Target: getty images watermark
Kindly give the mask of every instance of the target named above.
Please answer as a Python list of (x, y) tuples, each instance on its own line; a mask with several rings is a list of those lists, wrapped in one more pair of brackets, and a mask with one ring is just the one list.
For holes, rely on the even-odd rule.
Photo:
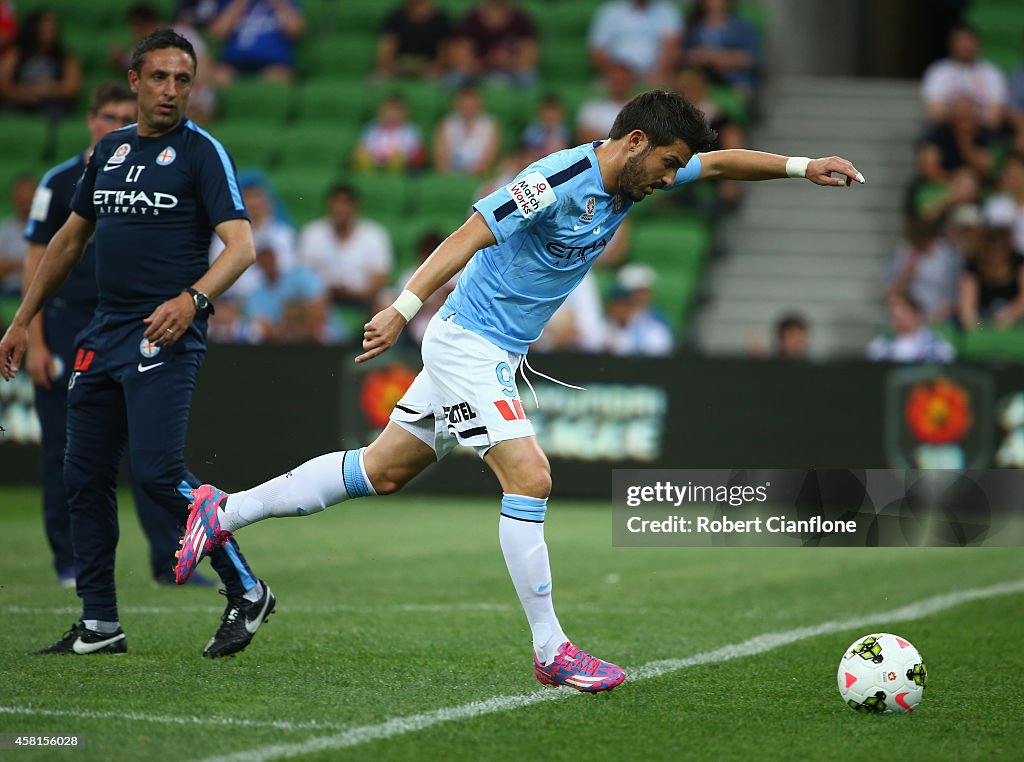
[(934, 471), (890, 470), (791, 470), (615, 470), (613, 474), (613, 545), (626, 547), (663, 546), (1024, 546), (1024, 472), (1008, 470)]

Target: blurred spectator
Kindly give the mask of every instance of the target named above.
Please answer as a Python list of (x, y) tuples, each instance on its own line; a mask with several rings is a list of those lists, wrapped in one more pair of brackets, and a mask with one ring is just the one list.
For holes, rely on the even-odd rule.
[(330, 343), (327, 333), (328, 300), (326, 287), (316, 272), (307, 267), (299, 266), (286, 269), (282, 268), (273, 249), (257, 247), (255, 267), (260, 273), (259, 284), (245, 299), (244, 310), (252, 340), (259, 342), (307, 342)]
[[(243, 200), (250, 217), (256, 251), (269, 250), (275, 255), (275, 264), (278, 270), (285, 272), (292, 270), (298, 265), (298, 256), (295, 230), (287, 216), (275, 198), (272, 190), (261, 173), (253, 171), (239, 172), (238, 182), (242, 192)], [(261, 268), (249, 267), (226, 292), (227, 297), (242, 303), (262, 282)], [(213, 236), (210, 254), (211, 263), (223, 251), (224, 246), (219, 236)]]
[(549, 154), (569, 147), (570, 131), (566, 122), (564, 104), (556, 94), (545, 94), (539, 104), (536, 118), (523, 130), (522, 143), (530, 152), (531, 162)]
[(32, 12), (23, 20), (15, 46), (8, 50), (0, 64), (0, 95), (5, 105), (20, 110), (60, 117), (72, 110), (82, 84), (82, 72), (78, 59), (64, 50), (57, 17), (51, 10), (41, 9)]
[(947, 182), (951, 177), (953, 172), (963, 167), (973, 170), (980, 177), (986, 177), (992, 170), (992, 155), (989, 147), (993, 140), (993, 132), (978, 120), (972, 101), (968, 97), (958, 96), (949, 103), (948, 118), (927, 128), (919, 144), (917, 158), (919, 176), (927, 182)]
[(496, 119), (492, 116), (483, 112), (483, 101), (479, 92), (474, 86), (463, 86), (455, 96), (454, 112), (443, 119), (435, 132), (434, 147), (434, 162), (437, 170), (446, 173), (485, 175), (491, 170), (497, 157), (501, 142), (500, 128)]
[(905, 241), (896, 250), (889, 268), (886, 285), (887, 297), (904, 293), (911, 297), (927, 323), (942, 323), (953, 316), (957, 302), (959, 275), (964, 263), (949, 243), (940, 236), (938, 224), (915, 217), (908, 223)]
[(378, 43), (375, 75), (380, 78), (401, 77), (424, 78), (437, 78), (444, 72), (447, 42), (451, 32), (451, 25), (448, 15), (430, 0), (404, 0), (401, 6), (392, 11), (386, 18), (382, 26), (382, 33)]
[(632, 70), (628, 66), (618, 63), (610, 63), (603, 68), (602, 75), (607, 97), (591, 99), (583, 102), (577, 112), (576, 127), (577, 140), (582, 143), (606, 139), (620, 110), (630, 98), (634, 82)]
[[(680, 68), (673, 78), (673, 89), (699, 108), (704, 113), (706, 124), (717, 132), (717, 138), (710, 150), (737, 149), (746, 148), (746, 139), (743, 131), (731, 118), (727, 113), (723, 112), (709, 96), (708, 81), (703, 69), (693, 66)], [(743, 191), (741, 182), (733, 180), (718, 180), (716, 185), (718, 200), (726, 206), (735, 206), (741, 198)]]
[(930, 221), (938, 221), (944, 218), (952, 208), (962, 205), (973, 205), (979, 202), (981, 195), (980, 181), (978, 175), (971, 169), (964, 167), (953, 172), (950, 181), (941, 187), (941, 193), (920, 203), (919, 208), (915, 209), (915, 215)]
[(672, 352), (674, 339), (667, 321), (651, 307), (652, 289), (657, 276), (650, 266), (639, 264), (629, 264), (620, 270), (607, 305), (607, 322), (605, 345), (608, 352), (618, 355), (666, 356)]
[(407, 103), (402, 95), (395, 93), (385, 98), (379, 107), (377, 119), (364, 128), (354, 155), (354, 165), (360, 169), (384, 169), (392, 171), (421, 168), (425, 165), (427, 157), (420, 128), (409, 121)]
[(1009, 230), (995, 228), (987, 232), (979, 260), (965, 269), (960, 280), (959, 307), (959, 319), (964, 330), (972, 330), (980, 325), (992, 323), (1000, 327), (1006, 327), (1019, 322), (1024, 315), (1024, 258), (1012, 250)]
[(588, 45), (592, 63), (603, 75), (611, 64), (624, 64), (638, 78), (649, 84), (667, 83), (676, 63), (682, 40), (683, 24), (677, 5), (666, 0), (616, 0), (603, 4), (595, 13), (588, 35)]
[(204, 30), (216, 19), (220, 12), (222, 0), (178, 0), (174, 16), (177, 22), (200, 29)]
[(1013, 248), (1019, 253), (1024, 253), (1024, 153), (1010, 153), (1005, 157), (1000, 182), (1001, 193), (990, 197), (986, 203), (984, 211), (985, 219), (989, 226), (1010, 228), (1013, 232)]
[(17, 36), (18, 24), (15, 10), (12, 4), (9, 0), (0, 0), (0, 58), (14, 45)]
[[(193, 27), (184, 23), (175, 23), (172, 28), (187, 39), (193, 45), (197, 60), (196, 71), (189, 101), (188, 117), (194, 121), (202, 123), (210, 120), (214, 115), (216, 103), (215, 92), (208, 79), (213, 70), (206, 43), (201, 34)], [(139, 2), (129, 7), (125, 14), (125, 21), (131, 36), (131, 45), (111, 45), (109, 52), (111, 63), (120, 72), (127, 71), (130, 67), (132, 49), (144, 37), (162, 27), (168, 26), (155, 6), (147, 2)]]
[(380, 224), (358, 217), (358, 193), (351, 186), (339, 184), (329, 189), (326, 199), (327, 216), (309, 223), (301, 231), (299, 247), (300, 262), (315, 271), (326, 285), (331, 300), (336, 303), (368, 309), (378, 291), (388, 282), (394, 263), (392, 244), (387, 232)]
[(922, 93), (929, 119), (937, 123), (949, 118), (951, 105), (958, 96), (968, 97), (974, 103), (978, 119), (988, 128), (997, 129), (1002, 122), (1004, 108), (1007, 101), (1007, 81), (1001, 70), (991, 62), (980, 58), (980, 39), (977, 31), (963, 23), (952, 28), (949, 34), (949, 57), (931, 64), (925, 72), (922, 84)]
[(963, 267), (978, 260), (984, 239), (985, 230), (981, 209), (975, 204), (958, 204), (951, 209), (948, 215), (945, 236), (947, 240), (956, 252)]
[(0, 221), (0, 295), (17, 296), (21, 294), (22, 272), (28, 247), (24, 234), (38, 180), (30, 175), (21, 175), (13, 179), (9, 190), (14, 214)]
[(868, 360), (904, 363), (927, 362), (951, 362), (955, 356), (955, 350), (949, 343), (925, 324), (925, 316), (919, 303), (907, 293), (893, 292), (886, 297), (889, 324), (886, 332), (874, 338), (866, 347), (866, 356)]
[[(458, 281), (461, 270), (433, 293), (409, 322), (403, 332), (417, 345), (422, 344), (422, 338), (431, 319), (454, 289)], [(416, 264), (401, 274), (395, 281), (396, 289), (382, 291), (378, 300), (379, 307), (383, 309), (391, 304), (410, 279), (419, 265), (428, 258), (443, 241), (445, 236), (437, 230), (429, 230), (420, 235), (416, 243)]]
[(795, 360), (803, 360), (809, 357), (810, 340), (809, 335), (810, 330), (808, 320), (798, 313), (787, 313), (777, 320), (774, 328), (775, 350), (775, 356), (782, 359)]
[(687, 20), (683, 56), (686, 64), (701, 67), (715, 83), (727, 85), (748, 99), (754, 93), (760, 57), (760, 43), (757, 30), (748, 22), (735, 14), (733, 0), (698, 0)]
[(482, 79), (513, 84), (523, 87), (533, 86), (537, 80), (537, 29), (530, 17), (509, 0), (483, 0), (471, 9), (453, 36), (450, 45), (450, 84), (466, 84)]
[(267, 81), (289, 82), (293, 79), (295, 62), (294, 43), (306, 30), (305, 19), (294, 0), (220, 0), (219, 13), (208, 25), (209, 34), (222, 43), (216, 77), (219, 84), (228, 86), (237, 73), (261, 75)]

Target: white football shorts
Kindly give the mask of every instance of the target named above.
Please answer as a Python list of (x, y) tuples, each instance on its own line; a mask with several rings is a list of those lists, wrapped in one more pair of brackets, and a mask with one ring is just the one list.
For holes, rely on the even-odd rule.
[(452, 316), (446, 321), (435, 315), (429, 323), (422, 342), (423, 368), (391, 414), (390, 419), (431, 447), (439, 460), (459, 444), (474, 448), (481, 459), (490, 447), (500, 442), (534, 435), (534, 427), (526, 416), (516, 384), (515, 375), (524, 356), (505, 351), (479, 335), (456, 324)]

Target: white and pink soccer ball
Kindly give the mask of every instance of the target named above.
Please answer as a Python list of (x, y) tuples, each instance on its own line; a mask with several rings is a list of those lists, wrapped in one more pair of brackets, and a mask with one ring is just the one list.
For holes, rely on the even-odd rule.
[(839, 664), (837, 682), (840, 694), (845, 703), (856, 711), (871, 713), (904, 713), (912, 711), (920, 702), (923, 696), (927, 674), (921, 655), (911, 643), (902, 637), (887, 633), (875, 633), (857, 639), (847, 650)]

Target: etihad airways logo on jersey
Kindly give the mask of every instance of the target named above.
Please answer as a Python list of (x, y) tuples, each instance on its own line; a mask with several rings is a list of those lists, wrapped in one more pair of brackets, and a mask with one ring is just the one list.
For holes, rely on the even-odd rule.
[(593, 241), (584, 246), (569, 246), (556, 241), (550, 241), (545, 244), (545, 249), (556, 258), (555, 265), (559, 267), (567, 267), (586, 262), (593, 256), (599, 255), (605, 248), (607, 244), (607, 239), (603, 237), (598, 240)]
[(175, 195), (159, 192), (148, 193), (141, 190), (102, 190), (96, 189), (93, 194), (93, 202), (97, 212), (101, 214), (121, 214), (157, 216), (163, 211), (175, 208), (178, 204), (178, 199)]
[(524, 218), (528, 218), (556, 201), (556, 196), (547, 179), (539, 171), (534, 171), (506, 186), (506, 190), (510, 195)]

